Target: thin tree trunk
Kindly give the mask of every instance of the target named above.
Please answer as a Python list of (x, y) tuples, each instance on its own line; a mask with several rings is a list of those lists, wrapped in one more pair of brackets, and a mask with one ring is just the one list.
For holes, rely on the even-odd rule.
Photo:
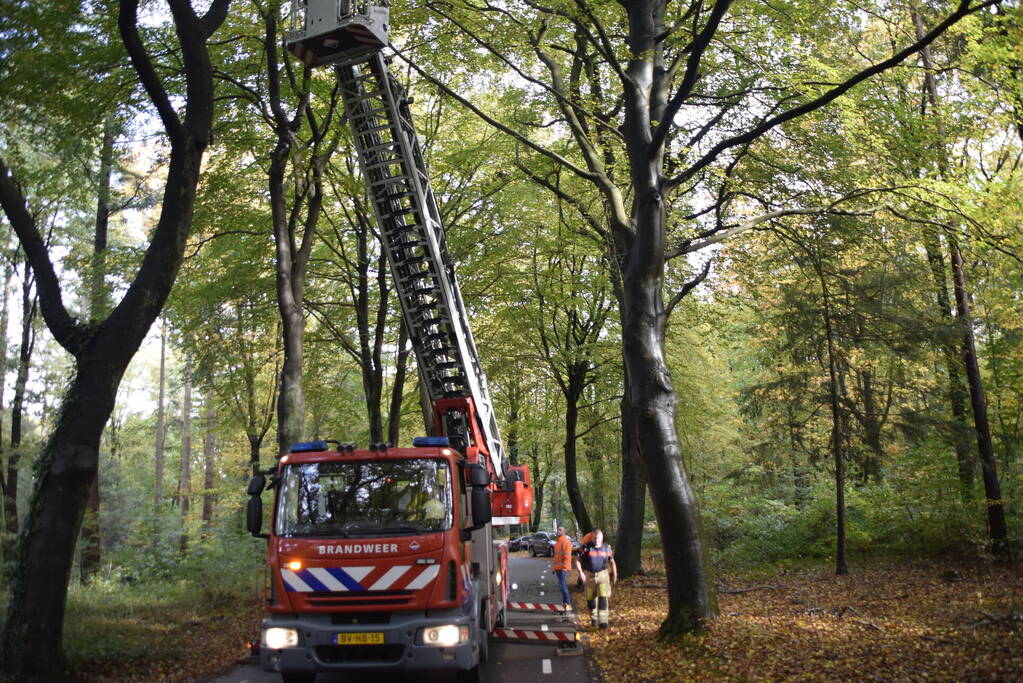
[(6, 464), (10, 454), (6, 453), (4, 434), (4, 406), (6, 395), (6, 376), (9, 365), (8, 346), (9, 316), (9, 290), (14, 271), (13, 261), (5, 257), (3, 279), (0, 291), (0, 455), (4, 456), (0, 461), (0, 482), (2, 486), (3, 501), (1, 506), (4, 518), (3, 533), (0, 537), (0, 557), (5, 561), (9, 560), (14, 538), (16, 534), (16, 519), (12, 527), (7, 501), (9, 493), (8, 487), (12, 485), (16, 486), (17, 482), (11, 482), (7, 479)]
[(290, 451), (291, 444), (302, 439), (305, 425), (305, 399), (303, 383), (305, 317), (304, 312), (304, 287), (309, 254), (322, 203), (322, 160), (316, 158), (314, 150), (312, 164), (313, 182), (295, 197), (294, 202), (308, 201), (302, 236), (297, 235), (300, 211), (294, 206), (288, 211), (285, 183), (294, 137), (306, 112), (308, 91), (300, 97), (294, 116), (289, 119), (282, 100), (279, 61), (280, 48), (275, 14), (269, 11), (265, 16), (264, 50), (266, 55), (270, 105), (277, 141), (271, 153), (268, 180), (276, 259), (276, 284), (277, 300), (283, 327), (284, 360), (281, 371), (278, 404), (278, 454)]
[(812, 254), (811, 256), (821, 284), (823, 305), (822, 312), (824, 320), (827, 346), (827, 356), (829, 379), (829, 400), (832, 416), (831, 444), (835, 471), (836, 513), (836, 575), (844, 575), (848, 573), (846, 557), (845, 498), (844, 486), (845, 480), (845, 464), (842, 449), (843, 439), (841, 411), (839, 397), (837, 363), (831, 313), (829, 292), (821, 264)]
[(5, 514), (10, 524), (9, 528), (14, 535), (20, 530), (18, 511), (18, 484), (21, 453), (22, 430), (25, 398), (35, 340), (34, 321), (37, 309), (37, 300), (33, 287), (34, 277), (26, 261), (23, 269), (21, 307), (21, 329), (17, 371), (11, 410), (11, 436), (6, 478), (8, 489), (8, 494), (5, 500)]
[(407, 372), (408, 359), (411, 349), (404, 323), (400, 323), (399, 331), (394, 382), (391, 391), (391, 397), (388, 418), (388, 443), (397, 446), (400, 434), (402, 402)]
[[(113, 148), (117, 130), (116, 119), (111, 116), (105, 120), (100, 155), (100, 166), (98, 180), (98, 191), (89, 297), (89, 319), (94, 323), (103, 319), (108, 314), (105, 287), (106, 261), (113, 161)], [(86, 581), (98, 571), (101, 563), (101, 546), (99, 521), (100, 503), (99, 469), (87, 497), (87, 509), (82, 523), (81, 538), (80, 572), (82, 581)]]
[(420, 410), (421, 414), (422, 412), (425, 434), (435, 436), (435, 425), (433, 419), (432, 401), (426, 388), (427, 384), (417, 364), (418, 382), (418, 391)]
[[(950, 382), (950, 402), (953, 415), (954, 442), (963, 498), (968, 501), (972, 493), (975, 470), (972, 459), (966, 451), (967, 435), (965, 409), (965, 396), (960, 373), (961, 365), (957, 361), (953, 342), (945, 342), (944, 347)], [(951, 321), (952, 315), (945, 282), (944, 264), (942, 260), (939, 237), (925, 234), (925, 247), (937, 290), (939, 308), (944, 318)], [(939, 92), (929, 45), (921, 50), (921, 63), (924, 68), (924, 83), (927, 100), (930, 104), (939, 135), (944, 139), (944, 126), (940, 116)], [(955, 258), (961, 258), (954, 235), (949, 234), (953, 288), (957, 302), (959, 298), (959, 284), (957, 280)], [(924, 34), (925, 28), (922, 17), (915, 2), (909, 7), (918, 39)], [(946, 150), (941, 148), (938, 158), (939, 174), (943, 180), (949, 181), (951, 175), (946, 158)], [(963, 322), (960, 306), (959, 324)], [(984, 459), (983, 450), (980, 454), (982, 464)], [(967, 366), (967, 382), (970, 373)], [(969, 333), (972, 342), (972, 329)], [(973, 390), (971, 385), (971, 404)]]
[[(963, 369), (961, 359), (953, 343), (943, 336), (940, 345), (948, 380), (947, 394), (951, 416), (952, 443), (956, 460), (961, 494), (964, 501), (968, 501), (972, 495), (976, 471), (976, 461), (969, 446), (970, 430), (967, 422), (966, 401), (967, 390), (962, 379)], [(954, 319), (946, 282), (946, 271), (940, 243), (937, 237), (927, 231), (924, 236), (924, 246), (933, 279), (938, 310), (941, 320), (951, 327)]]
[(260, 465), (260, 453), (261, 449), (262, 435), (249, 432), (247, 436), (250, 448), (249, 455), (249, 459), (251, 475), (254, 476), (259, 473)]
[(188, 520), (190, 504), (191, 472), (191, 411), (192, 361), (189, 354), (185, 360), (183, 396), (182, 403), (181, 452), (179, 489), (179, 505), (181, 525), (180, 548), (182, 554), (187, 553), (188, 535)]
[(166, 373), (166, 327), (162, 325), (160, 339), (160, 359), (159, 384), (155, 444), (154, 483), (154, 511), (155, 519), (159, 518), (160, 508), (162, 504), (166, 431), (165, 405)]
[(959, 244), (952, 232), (948, 234), (953, 276), (953, 282), (960, 326), (963, 337), (962, 348), (962, 359), (966, 369), (979, 453), (986, 500), (987, 518), (993, 553), (1000, 557), (1007, 557), (1009, 553), (1008, 537), (1002, 497), (988, 418), (985, 392), (977, 355), (971, 316), (968, 291)]
[(214, 497), (212, 490), (214, 485), (215, 461), (215, 427), (216, 413), (211, 390), (205, 398), (204, 470), (204, 486), (203, 503), (201, 517), (204, 530), (209, 530), (212, 520)]
[(98, 180), (98, 191), (93, 250), (90, 273), (89, 304), (89, 317), (92, 322), (102, 320), (107, 314), (107, 301), (105, 284), (106, 264), (106, 252), (107, 248), (114, 144), (117, 132), (117, 120), (112, 116), (105, 121), (100, 156), (100, 166)]
[(520, 423), (519, 412), (522, 395), (521, 386), (517, 380), (517, 377), (512, 377), (510, 385), (507, 390), (508, 410), (508, 416), (507, 449), (510, 465), (516, 465), (520, 464), (519, 457), (519, 435)]
[[(565, 430), (564, 455), (566, 487), (568, 498), (576, 521), (580, 528), (586, 531), (591, 531), (594, 527), (581, 492), (578, 479), (577, 444), (577, 432), (579, 391), (571, 383), (566, 397)], [(568, 382), (572, 382), (574, 378), (570, 376)]]
[(626, 391), (620, 406), (622, 431), (621, 436), (621, 479), (620, 512), (615, 551), (615, 559), (620, 579), (634, 575), (642, 573), (641, 555), (645, 513), (646, 485), (642, 463), (638, 449), (639, 441), (628, 395), (628, 382), (626, 379)]

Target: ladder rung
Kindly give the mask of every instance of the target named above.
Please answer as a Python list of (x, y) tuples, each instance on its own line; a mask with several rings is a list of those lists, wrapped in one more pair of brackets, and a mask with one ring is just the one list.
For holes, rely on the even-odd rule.
[(382, 96), (386, 93), (381, 89), (369, 91), (363, 91), (357, 95), (350, 95), (345, 97), (345, 103), (349, 105), (360, 103), (368, 100)]

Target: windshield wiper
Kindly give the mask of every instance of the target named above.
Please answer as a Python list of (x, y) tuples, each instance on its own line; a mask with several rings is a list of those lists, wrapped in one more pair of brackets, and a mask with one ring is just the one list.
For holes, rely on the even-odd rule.
[(424, 530), (418, 527), (407, 525), (398, 525), (394, 526), (388, 526), (381, 529), (381, 533), (422, 533)]

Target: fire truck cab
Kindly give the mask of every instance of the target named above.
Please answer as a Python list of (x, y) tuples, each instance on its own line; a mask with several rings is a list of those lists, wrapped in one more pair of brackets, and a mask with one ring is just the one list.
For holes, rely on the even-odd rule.
[[(274, 491), (267, 563), (267, 618), (263, 621), (260, 652), (263, 669), (280, 672), (286, 682), (311, 681), (317, 672), (354, 670), (447, 669), (460, 672), (460, 680), (476, 680), (479, 664), (487, 659), (487, 633), (503, 623), (508, 593), (506, 545), (492, 540), (492, 483), (484, 466), (470, 463), (442, 437), (415, 438), (413, 448), (389, 448), (382, 443), (364, 451), (346, 443), (329, 450), (327, 442), (297, 443), (269, 474), (255, 476), (250, 485), (249, 527), (259, 534), (263, 514), (259, 494), (268, 482)], [(525, 502), (512, 491), (504, 496), (514, 504)], [(521, 492), (529, 483), (517, 481)]]

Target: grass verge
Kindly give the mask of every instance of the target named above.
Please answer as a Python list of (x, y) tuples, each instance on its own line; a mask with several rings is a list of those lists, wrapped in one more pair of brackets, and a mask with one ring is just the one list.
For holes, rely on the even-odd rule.
[(64, 634), (64, 646), (77, 680), (162, 681), (189, 680), (219, 671), (244, 654), (246, 640), (258, 637), (259, 621), (263, 610), (258, 582), (242, 581), (228, 589), (205, 587), (183, 581), (129, 585), (117, 582), (95, 582), (85, 586), (73, 586), (70, 592)]

